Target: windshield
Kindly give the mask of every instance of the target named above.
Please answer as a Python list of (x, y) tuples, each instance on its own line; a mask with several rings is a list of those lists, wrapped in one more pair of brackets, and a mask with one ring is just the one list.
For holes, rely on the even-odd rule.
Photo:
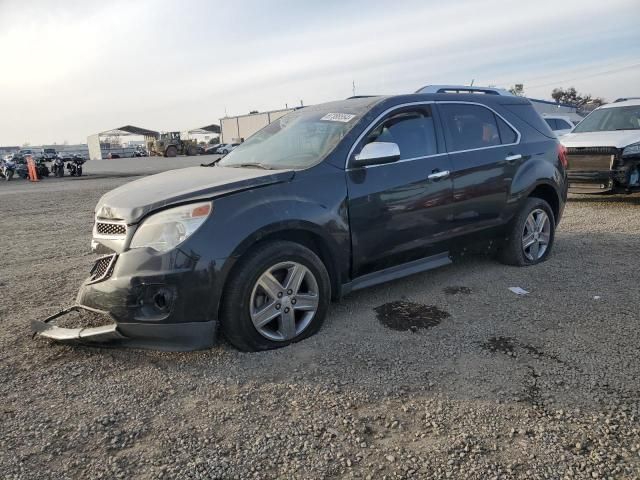
[(241, 144), (219, 162), (220, 166), (228, 167), (251, 166), (273, 169), (296, 168), (306, 168), (320, 162), (334, 149), (339, 142), (356, 123), (360, 116), (349, 113), (328, 112), (326, 108), (307, 107), (291, 113), (271, 123)]
[(625, 130), (636, 130), (640, 129), (640, 105), (636, 106), (631, 106), (607, 108), (598, 109), (594, 111), (578, 124), (573, 131), (573, 133)]

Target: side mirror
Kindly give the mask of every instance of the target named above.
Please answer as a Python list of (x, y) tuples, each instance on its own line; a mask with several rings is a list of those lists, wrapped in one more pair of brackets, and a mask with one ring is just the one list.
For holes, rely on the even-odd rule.
[(400, 159), (400, 149), (396, 143), (386, 142), (373, 142), (364, 146), (360, 154), (356, 155), (352, 161), (352, 165), (355, 167), (361, 167), (370, 165), (391, 163)]

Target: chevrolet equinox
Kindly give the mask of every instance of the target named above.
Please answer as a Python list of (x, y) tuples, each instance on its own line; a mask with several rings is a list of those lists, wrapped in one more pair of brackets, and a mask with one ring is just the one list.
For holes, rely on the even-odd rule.
[[(526, 267), (548, 259), (567, 196), (566, 156), (564, 148), (528, 100), (516, 96), (443, 93), (392, 96), (361, 97), (301, 108), (269, 124), (220, 160), (209, 165), (170, 171), (133, 181), (105, 194), (96, 205), (92, 247), (100, 255), (79, 292), (74, 306), (33, 325), (39, 335), (63, 342), (112, 343), (176, 350), (203, 349), (213, 344), (218, 328), (234, 346), (247, 352), (281, 347), (313, 335), (320, 329), (331, 300), (338, 300), (348, 292), (449, 264), (454, 248), (491, 241), (501, 262)], [(73, 329), (57, 327), (52, 320), (80, 308), (107, 315), (110, 323), (90, 328)]]

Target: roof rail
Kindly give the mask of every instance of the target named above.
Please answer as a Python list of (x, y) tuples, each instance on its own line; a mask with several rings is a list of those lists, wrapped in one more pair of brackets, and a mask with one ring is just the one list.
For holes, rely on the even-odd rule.
[(417, 90), (415, 93), (462, 93), (483, 94), (507, 96), (513, 96), (510, 92), (504, 89), (492, 87), (482, 87), (458, 85), (427, 85)]
[(613, 103), (616, 103), (624, 101), (632, 100), (636, 100), (640, 99), (640, 97), (622, 97), (624, 98), (619, 98), (614, 101)]

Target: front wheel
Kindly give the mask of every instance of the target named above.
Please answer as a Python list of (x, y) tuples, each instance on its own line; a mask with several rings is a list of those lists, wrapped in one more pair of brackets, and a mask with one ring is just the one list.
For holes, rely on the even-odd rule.
[(519, 266), (526, 266), (538, 264), (546, 260), (551, 252), (555, 236), (555, 217), (551, 208), (545, 200), (539, 198), (531, 197), (526, 200), (520, 211), (512, 221), (508, 229), (508, 235), (500, 251), (500, 259), (504, 264)]
[(168, 157), (176, 157), (177, 153), (177, 148), (174, 146), (170, 146), (166, 149), (165, 156)]
[(259, 247), (248, 254), (240, 262), (228, 281), (224, 292), (220, 318), (222, 331), (228, 340), (237, 348), (244, 351), (258, 351), (279, 348), (301, 340), (315, 334), (320, 328), (326, 315), (331, 295), (329, 276), (324, 265), (315, 253), (303, 246), (292, 242), (278, 241)]

